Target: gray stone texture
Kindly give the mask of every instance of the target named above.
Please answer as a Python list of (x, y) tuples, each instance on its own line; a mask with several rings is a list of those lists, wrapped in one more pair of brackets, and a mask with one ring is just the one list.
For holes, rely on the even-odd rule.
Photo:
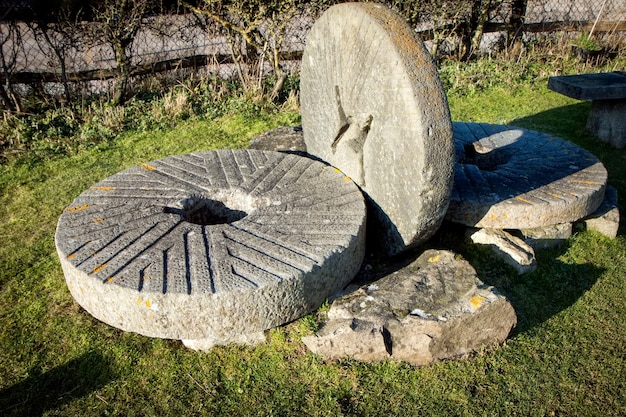
[(607, 143), (616, 148), (620, 149), (626, 147), (626, 99), (620, 100), (593, 100), (586, 127), (603, 142)]
[(306, 145), (304, 140), (301, 126), (282, 126), (265, 132), (252, 138), (247, 149), (265, 150), (270, 151), (276, 151), (299, 154), (301, 155), (306, 154)]
[(550, 77), (548, 84), (549, 89), (575, 99), (592, 101), (592, 107), (587, 122), (587, 128), (601, 140), (617, 148), (626, 148), (626, 72), (617, 71), (608, 73), (582, 74)]
[(611, 186), (607, 186), (605, 194), (605, 199), (599, 208), (589, 216), (582, 220), (586, 229), (596, 231), (603, 234), (608, 237), (615, 238), (619, 230), (620, 215), (618, 205), (618, 198), (617, 189)]
[(451, 358), (468, 353), (483, 346), (504, 341), (517, 323), (515, 311), (509, 302), (493, 288), (482, 283), (469, 263), (450, 251), (427, 250), (416, 261), (396, 272), (382, 278), (334, 301), (328, 313), (328, 321), (315, 336), (304, 337), (303, 342), (313, 352), (327, 359), (353, 358), (361, 361), (400, 360), (417, 365), (425, 365), (441, 359)]
[(515, 269), (518, 274), (524, 274), (536, 270), (537, 264), (533, 248), (523, 240), (503, 230), (493, 229), (470, 229), (469, 237), (472, 242), (490, 247), (495, 254), (507, 264)]
[(554, 225), (537, 228), (527, 229), (520, 229), (519, 231), (524, 241), (535, 250), (551, 248), (557, 247), (566, 242), (572, 235), (573, 225), (572, 223), (563, 223)]
[(358, 271), (364, 254), (365, 202), (356, 185), (337, 169), (307, 158), (276, 152), (223, 150), (172, 156), (125, 170), (106, 179), (83, 192), (60, 216), (55, 241), (69, 290), (80, 305), (97, 318), (115, 327), (153, 337), (183, 339), (191, 345), (206, 346), (210, 344), (253, 339), (264, 330), (293, 320), (315, 309), (331, 295), (344, 287)]
[(357, 183), (367, 196), (373, 221), (368, 226), (368, 234), (375, 235), (379, 253), (395, 255), (426, 240), (438, 229), (447, 209), (453, 177), (453, 142), (450, 117), (446, 98), (434, 64), (429, 54), (410, 26), (398, 15), (382, 5), (373, 3), (349, 3), (332, 6), (317, 20), (310, 32), (303, 55), (301, 73), (301, 109), (304, 138), (309, 153), (340, 169)]
[(529, 229), (576, 221), (595, 211), (603, 201), (607, 178), (607, 171), (601, 162), (589, 152), (567, 141), (547, 134), (509, 126), (457, 122), (453, 124), (456, 156), (454, 187), (446, 219), (472, 227), (499, 229)]
[(548, 81), (548, 88), (551, 90), (575, 99), (584, 100), (609, 100), (626, 99), (626, 72), (620, 71), (615, 72), (558, 76), (550, 77)]

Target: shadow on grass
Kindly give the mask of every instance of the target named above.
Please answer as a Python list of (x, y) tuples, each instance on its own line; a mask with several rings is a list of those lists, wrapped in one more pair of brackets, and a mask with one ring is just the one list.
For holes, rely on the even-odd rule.
[(518, 323), (514, 333), (522, 333), (527, 332), (574, 304), (586, 291), (590, 290), (605, 271), (591, 264), (567, 263), (561, 260), (570, 246), (567, 241), (557, 248), (536, 251), (537, 265), (536, 271), (522, 275), (518, 274), (495, 255), (488, 247), (470, 243), (464, 236), (464, 227), (446, 222), (435, 238), (435, 244), (439, 247), (446, 247), (462, 255), (476, 269), (478, 278), (486, 284), (493, 286), (510, 301), (518, 317)]
[(26, 379), (0, 392), (0, 415), (7, 416), (38, 416), (75, 399), (85, 396), (108, 383), (112, 380), (112, 371), (109, 362), (99, 354), (94, 352), (89, 352), (85, 354), (51, 370), (43, 373), (35, 371)]

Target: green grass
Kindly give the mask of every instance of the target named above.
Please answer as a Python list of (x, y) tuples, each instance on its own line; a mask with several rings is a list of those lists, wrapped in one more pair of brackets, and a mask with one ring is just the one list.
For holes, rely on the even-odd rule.
[[(53, 241), (56, 220), (66, 205), (88, 186), (126, 167), (173, 154), (228, 147), (242, 148), (253, 135), (280, 124), (296, 124), (299, 116), (290, 112), (270, 115), (221, 117), (215, 120), (182, 121), (173, 129), (128, 133), (75, 154), (51, 158), (21, 158), (0, 168), (0, 415), (117, 415), (121, 416), (196, 415), (350, 415), (537, 416), (626, 415), (626, 249), (624, 229), (614, 241), (590, 232), (578, 233), (559, 249), (540, 251), (538, 271), (519, 277), (486, 250), (463, 243), (456, 230), (443, 228), (430, 245), (455, 249), (474, 265), (483, 281), (496, 286), (512, 301), (520, 320), (516, 331), (503, 346), (488, 346), (472, 355), (420, 368), (393, 362), (366, 364), (348, 360), (327, 363), (307, 352), (299, 338), (314, 331), (317, 321), (315, 314), (268, 332), (268, 342), (255, 347), (228, 346), (201, 353), (186, 350), (179, 341), (159, 340), (123, 332), (95, 320), (75, 303), (66, 288)], [(600, 143), (583, 130), (588, 106), (546, 90), (545, 83), (528, 81), (509, 90), (496, 86), (471, 95), (451, 94), (449, 100), (454, 119), (511, 124), (556, 133), (594, 152), (603, 160), (620, 195), (626, 195), (626, 151), (617, 151)]]

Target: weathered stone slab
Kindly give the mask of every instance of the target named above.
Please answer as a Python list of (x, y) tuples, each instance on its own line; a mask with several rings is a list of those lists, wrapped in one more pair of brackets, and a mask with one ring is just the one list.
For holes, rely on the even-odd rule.
[(304, 337), (303, 341), (311, 351), (328, 359), (352, 358), (365, 361), (375, 361), (389, 359), (402, 360), (417, 365), (425, 365), (440, 359), (450, 358), (468, 353), (485, 345), (503, 342), (517, 323), (515, 311), (509, 302), (492, 287), (487, 286), (480, 281), (470, 264), (451, 252), (447, 251), (428, 250), (410, 265), (373, 283), (334, 301), (328, 313), (329, 320), (315, 336)]
[(601, 140), (617, 148), (626, 148), (626, 72), (617, 71), (608, 73), (582, 74), (550, 77), (548, 84), (549, 89), (570, 97), (581, 100), (592, 100), (592, 107), (587, 122), (587, 128)]
[(503, 230), (493, 229), (479, 229), (477, 230), (472, 230), (469, 236), (473, 243), (485, 245), (489, 246), (496, 255), (506, 263), (514, 268), (520, 274), (524, 274), (536, 270), (537, 264), (533, 248), (523, 240), (514, 236)]
[(248, 149), (252, 149), (270, 151), (276, 151), (285, 152), (303, 155), (306, 154), (306, 145), (304, 140), (301, 126), (280, 126), (280, 127), (273, 129), (256, 136), (251, 139)]
[(525, 242), (535, 250), (551, 248), (557, 247), (566, 242), (571, 237), (573, 228), (572, 223), (563, 223), (554, 225), (530, 229), (521, 229), (519, 230)]
[(582, 220), (587, 230), (593, 230), (603, 234), (608, 237), (615, 238), (619, 230), (620, 215), (618, 205), (618, 194), (616, 189), (611, 186), (607, 186), (604, 200), (600, 207), (593, 213), (589, 216)]
[(455, 122), (454, 129), (456, 158), (454, 187), (446, 219), (472, 227), (498, 229), (529, 229), (576, 221), (595, 211), (603, 201), (607, 178), (607, 171), (601, 162), (589, 152), (567, 141), (551, 135), (519, 128), (499, 125)]
[(373, 3), (351, 3), (332, 6), (316, 21), (308, 36), (303, 56), (300, 81), (302, 122), (305, 142), (309, 153), (337, 167), (354, 180), (367, 195), (373, 217), (368, 234), (376, 237), (382, 254), (393, 255), (424, 241), (436, 231), (444, 217), (450, 195), (453, 173), (453, 142), (449, 112), (445, 95), (434, 64), (429, 54), (410, 26), (398, 15), (382, 5)]
[(337, 169), (307, 158), (276, 152), (224, 150), (173, 156), (131, 168), (107, 178), (84, 192), (63, 212), (58, 223), (55, 241), (69, 290), (80, 305), (97, 318), (115, 327), (153, 337), (180, 339), (195, 347), (254, 339), (264, 330), (293, 320), (315, 309), (331, 295), (345, 286), (358, 271), (364, 254), (365, 202), (356, 185)]
[(607, 100), (626, 99), (626, 72), (620, 71), (615, 72), (588, 74), (582, 74), (550, 77), (548, 81), (548, 88), (551, 90), (575, 99), (584, 100)]

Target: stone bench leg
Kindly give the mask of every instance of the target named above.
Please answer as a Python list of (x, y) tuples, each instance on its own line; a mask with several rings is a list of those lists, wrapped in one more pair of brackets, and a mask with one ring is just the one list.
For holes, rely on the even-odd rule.
[(591, 109), (587, 123), (587, 128), (599, 138), (603, 141), (617, 148), (622, 148), (626, 147), (626, 100), (593, 100)]

